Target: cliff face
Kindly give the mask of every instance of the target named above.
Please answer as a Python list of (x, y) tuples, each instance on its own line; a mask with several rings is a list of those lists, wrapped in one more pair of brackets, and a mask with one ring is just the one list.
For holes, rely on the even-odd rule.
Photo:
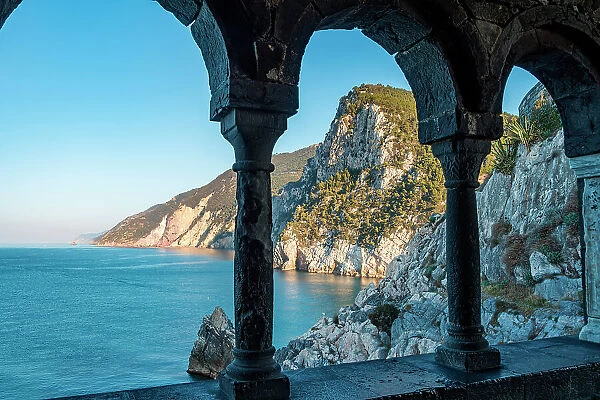
[[(97, 244), (103, 246), (157, 247), (195, 247), (232, 249), (233, 245), (233, 235), (236, 211), (236, 174), (229, 169), (207, 185), (176, 196), (166, 203), (156, 205), (138, 214), (128, 217), (98, 239)], [(277, 154), (273, 158), (276, 170), (273, 174), (273, 187), (274, 195), (285, 184), (299, 178), (307, 159), (315, 155), (315, 145), (292, 153)]]
[(357, 276), (384, 276), (387, 266), (403, 248), (413, 234), (417, 226), (422, 225), (432, 213), (443, 208), (442, 174), (438, 163), (428, 149), (418, 144), (414, 100), (410, 92), (377, 85), (364, 85), (354, 89), (340, 100), (339, 108), (324, 141), (318, 148), (315, 157), (308, 162), (299, 181), (286, 185), (273, 203), (273, 239), (275, 243), (275, 268), (296, 269), (315, 272)]
[[(380, 85), (361, 85), (341, 99), (337, 112), (323, 143), (288, 154), (274, 155), (273, 160), (277, 170), (272, 174), (273, 188), (273, 240), (275, 244), (275, 267), (356, 276), (384, 277), (388, 265), (422, 224), (435, 212), (441, 211), (444, 206), (443, 176), (438, 162), (427, 148), (418, 144), (416, 108), (411, 92)], [(235, 219), (235, 174), (228, 170), (206, 186), (176, 196), (169, 201), (127, 218), (98, 239), (98, 245), (145, 247), (190, 246), (213, 248), (232, 248)]]
[[(528, 153), (522, 144), (518, 149), (514, 174), (510, 176), (495, 172), (477, 194), (480, 226), (483, 301), (482, 320), (488, 339), (492, 344), (574, 334), (583, 326), (583, 311), (581, 305), (581, 266), (579, 248), (576, 181), (563, 151), (563, 134), (559, 134), (533, 146)], [(372, 284), (358, 294), (354, 305), (341, 308), (336, 316), (322, 318), (305, 334), (277, 352), (276, 358), (286, 368), (292, 369), (432, 352), (441, 343), (445, 329), (447, 308), (445, 249), (445, 220), (439, 215), (420, 229), (390, 264), (386, 277), (376, 286)], [(378, 314), (387, 313), (391, 326), (384, 327)]]
[[(533, 146), (528, 154), (523, 145), (519, 149), (514, 175), (510, 176), (495, 172), (477, 194), (480, 237), (480, 251), (483, 285), (511, 281), (529, 287), (537, 294), (550, 300), (558, 300), (563, 297), (576, 299), (581, 286), (581, 264), (579, 250), (577, 193), (575, 176), (570, 168), (563, 149), (563, 135), (560, 131), (556, 136)], [(388, 267), (387, 277), (393, 281), (403, 280), (411, 294), (423, 291), (445, 290), (445, 220), (440, 216), (437, 220), (426, 225), (418, 231), (405, 248)], [(561, 296), (556, 291), (563, 291)]]

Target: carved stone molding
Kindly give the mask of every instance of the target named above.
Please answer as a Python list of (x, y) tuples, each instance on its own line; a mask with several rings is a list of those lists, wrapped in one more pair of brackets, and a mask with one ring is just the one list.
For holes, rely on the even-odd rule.
[(270, 112), (278, 112), (284, 114), (288, 117), (296, 113), (299, 106), (298, 86), (278, 83), (248, 80), (242, 79), (230, 79), (225, 82), (217, 89), (213, 91), (210, 104), (211, 119), (215, 121), (220, 121), (232, 108), (241, 108), (257, 110), (262, 110)]
[(432, 150), (434, 154), (440, 161), (445, 177), (445, 187), (450, 188), (466, 187), (475, 188), (479, 186), (478, 179), (481, 166), (486, 156), (490, 153), (492, 143), (488, 140), (481, 140), (466, 138), (452, 139), (437, 142), (432, 144)]
[(244, 170), (260, 170), (272, 172), (274, 168), (271, 162), (272, 151), (277, 140), (287, 130), (287, 114), (241, 108), (234, 108), (222, 118), (221, 125), (221, 134), (230, 142), (234, 149), (236, 162), (233, 168), (236, 172)]

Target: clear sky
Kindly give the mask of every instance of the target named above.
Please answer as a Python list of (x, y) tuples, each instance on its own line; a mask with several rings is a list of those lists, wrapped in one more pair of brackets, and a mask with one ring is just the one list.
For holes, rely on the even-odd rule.
[[(0, 31), (0, 243), (54, 243), (70, 241), (80, 233), (99, 232), (110, 228), (125, 217), (167, 200), (179, 193), (205, 184), (233, 164), (233, 150), (220, 134), (218, 124), (208, 121), (209, 92), (206, 67), (188, 29), (152, 0), (24, 0)], [(360, 83), (380, 83), (409, 88), (404, 76), (388, 54), (357, 31), (326, 31), (313, 35), (304, 59), (300, 85), (300, 113), (289, 120), (289, 129), (276, 146), (276, 152), (292, 151), (322, 140), (334, 114), (340, 97)], [(515, 114), (521, 98), (537, 81), (526, 72), (516, 69), (509, 80), (504, 109)]]

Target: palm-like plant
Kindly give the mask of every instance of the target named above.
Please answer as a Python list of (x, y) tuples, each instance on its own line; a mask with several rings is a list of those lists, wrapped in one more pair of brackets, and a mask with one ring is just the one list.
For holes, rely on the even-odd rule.
[(518, 143), (510, 138), (502, 137), (501, 139), (497, 140), (492, 143), (491, 153), (493, 157), (493, 161), (494, 169), (505, 175), (513, 175), (517, 157)]
[(522, 119), (522, 122), (519, 118), (508, 122), (507, 129), (509, 135), (508, 139), (518, 143), (523, 143), (526, 149), (527, 153), (529, 153), (531, 146), (535, 143), (541, 139), (541, 137), (538, 131), (525, 115)]

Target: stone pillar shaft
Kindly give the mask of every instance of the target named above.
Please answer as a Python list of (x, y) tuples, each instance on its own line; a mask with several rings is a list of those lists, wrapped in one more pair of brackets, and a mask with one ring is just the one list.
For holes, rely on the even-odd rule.
[(481, 311), (480, 264), (477, 207), (474, 187), (468, 186), (459, 186), (455, 187), (447, 186), (446, 239), (448, 303), (448, 337), (445, 344), (449, 347), (464, 350), (480, 350), (488, 347), (487, 341), (483, 337), (483, 329), (481, 325)]
[(273, 323), (273, 249), (271, 238), (272, 221), (271, 182), (270, 173), (275, 169), (270, 160), (275, 142), (286, 129), (287, 115), (257, 110), (233, 109), (222, 121), (222, 133), (234, 147), (236, 158), (233, 168), (237, 173), (237, 190), (236, 195), (238, 207), (235, 232), (234, 287), (235, 324), (235, 337), (234, 360), (220, 376), (220, 387), (227, 397), (234, 399), (289, 399), (289, 379), (281, 373), (281, 368), (273, 359), (275, 349), (272, 345)]
[(582, 179), (584, 184), (578, 185), (581, 197), (582, 229), (582, 252), (585, 277), (583, 281), (584, 287), (587, 322), (580, 333), (579, 338), (586, 341), (600, 343), (600, 154), (570, 158), (570, 164), (576, 175), (579, 183)]
[(272, 223), (271, 218), (271, 187), (270, 172), (261, 170), (252, 171), (239, 169), (237, 163), (234, 167), (237, 173), (237, 191), (236, 196), (238, 208), (235, 233), (234, 284), (235, 314), (236, 348), (251, 351), (264, 351), (271, 348), (273, 324), (273, 272), (272, 267), (273, 257), (272, 242), (270, 236)]
[(439, 363), (456, 368), (468, 370), (482, 370), (499, 367), (500, 355), (498, 351), (489, 347), (481, 322), (481, 299), (479, 237), (477, 207), (475, 189), (479, 186), (478, 177), (482, 162), (490, 150), (490, 141), (476, 139), (464, 139), (451, 139), (434, 143), (432, 149), (436, 157), (440, 160), (444, 172), (447, 191), (446, 222), (446, 264), (448, 299), (448, 331), (443, 344), (437, 349), (436, 359)]

